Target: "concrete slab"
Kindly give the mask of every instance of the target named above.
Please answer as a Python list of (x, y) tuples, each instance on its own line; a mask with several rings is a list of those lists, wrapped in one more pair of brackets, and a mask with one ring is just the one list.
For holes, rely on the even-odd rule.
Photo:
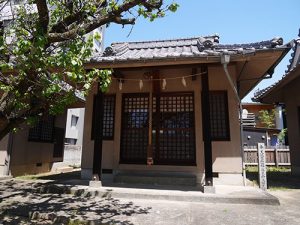
[(203, 193), (199, 191), (166, 190), (145, 189), (141, 189), (117, 188), (104, 188), (96, 189), (90, 188), (87, 190), (91, 195), (100, 196), (102, 195), (107, 196), (114, 198), (123, 198), (146, 199), (164, 200), (183, 201), (192, 202), (215, 203), (220, 203), (243, 204), (252, 204), (275, 205), (279, 205), (279, 200), (275, 197), (266, 192), (264, 192), (254, 188), (252, 189), (247, 188), (245, 189), (242, 188), (235, 192), (231, 192), (230, 194), (225, 194), (221, 192), (223, 192), (222, 187), (216, 187), (216, 194)]
[(0, 176), (0, 181), (3, 180), (7, 180), (12, 179), (12, 176)]
[(219, 203), (242, 204), (274, 205), (278, 205), (280, 204), (278, 199), (272, 195), (255, 187), (232, 186), (220, 185), (215, 186), (215, 194), (211, 193), (203, 193), (199, 187), (190, 188), (185, 186), (177, 186), (169, 187), (171, 186), (139, 185), (129, 185), (117, 186), (118, 184), (102, 184), (102, 186), (94, 186), (94, 187), (83, 185), (54, 184), (52, 181), (48, 186), (44, 184), (42, 192), (51, 193), (63, 193), (72, 194), (78, 196), (89, 196), (115, 198), (139, 199), (165, 200), (207, 203)]
[(203, 191), (202, 189), (203, 193), (207, 193), (214, 194), (216, 193), (216, 189), (215, 186), (203, 186)]
[(102, 182), (100, 181), (96, 181), (92, 180), (90, 181), (89, 182), (89, 186), (92, 188), (101, 188), (102, 186)]
[(65, 173), (72, 172), (74, 168), (70, 166), (60, 166), (62, 167), (57, 167), (54, 169), (52, 170), (55, 171), (57, 173)]

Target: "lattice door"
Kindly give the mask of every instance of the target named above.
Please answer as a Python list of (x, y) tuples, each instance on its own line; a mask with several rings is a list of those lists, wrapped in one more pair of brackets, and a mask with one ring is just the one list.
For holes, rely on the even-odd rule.
[(121, 152), (120, 159), (121, 163), (146, 163), (147, 155), (148, 138), (149, 100), (149, 94), (145, 93), (138, 94), (123, 94), (122, 113), (122, 117), (121, 140)]
[[(163, 93), (158, 96), (153, 96), (153, 123), (152, 132), (154, 164), (179, 165), (191, 165), (195, 164), (195, 138), (194, 115), (194, 98), (193, 93)], [(123, 94), (122, 116), (121, 147), (120, 163), (130, 163), (145, 164), (147, 159), (148, 134), (149, 124), (149, 94)]]
[[(188, 165), (195, 164), (195, 143), (194, 110), (194, 98), (193, 93), (163, 93), (159, 96), (155, 97), (153, 103), (154, 114), (153, 118), (156, 119), (153, 129), (154, 151), (154, 160), (155, 164), (165, 164)], [(159, 110), (159, 116), (157, 113)]]

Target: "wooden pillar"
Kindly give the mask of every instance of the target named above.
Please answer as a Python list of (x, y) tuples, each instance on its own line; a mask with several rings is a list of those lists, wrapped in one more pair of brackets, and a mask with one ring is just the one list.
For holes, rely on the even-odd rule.
[(159, 151), (156, 150), (159, 149), (160, 149), (160, 125), (160, 95), (161, 91), (160, 76), (158, 71), (154, 76), (153, 87), (153, 91), (154, 95), (156, 98), (156, 105), (155, 112), (156, 110), (155, 117), (153, 118), (155, 125), (155, 145), (156, 149), (154, 158), (157, 160), (159, 160)]
[[(159, 96), (160, 90), (159, 73), (159, 72), (155, 70), (150, 72), (146, 74), (148, 75), (150, 79), (150, 83), (149, 102), (149, 119), (148, 138), (147, 157), (147, 165), (152, 165), (154, 164), (153, 155), (153, 138), (152, 134), (153, 126), (153, 121), (156, 122), (157, 120), (157, 116), (159, 111), (157, 111), (157, 107), (159, 99), (157, 99), (157, 96)], [(156, 97), (156, 118), (153, 118), (153, 97)], [(158, 138), (159, 133), (157, 133), (156, 134), (156, 143)], [(156, 132), (157, 132), (157, 123), (156, 125)]]
[(101, 182), (102, 164), (102, 152), (103, 128), (103, 124), (104, 104), (104, 95), (98, 87), (98, 91), (96, 96), (95, 97), (94, 106), (93, 104), (94, 110), (94, 123), (92, 127), (94, 127), (94, 147), (93, 166), (93, 180), (100, 180)]
[(150, 80), (150, 84), (149, 101), (149, 110), (148, 133), (148, 139), (147, 156), (147, 165), (153, 165), (153, 155), (152, 138), (152, 131), (153, 123), (152, 125), (153, 119), (153, 78), (151, 75)]
[(211, 135), (210, 114), (210, 110), (209, 89), (209, 85), (208, 70), (207, 66), (202, 66), (201, 69), (202, 77), (201, 75), (202, 93), (202, 117), (203, 137), (204, 145), (205, 167), (205, 185), (208, 186), (213, 186), (213, 180), (212, 159), (212, 139)]

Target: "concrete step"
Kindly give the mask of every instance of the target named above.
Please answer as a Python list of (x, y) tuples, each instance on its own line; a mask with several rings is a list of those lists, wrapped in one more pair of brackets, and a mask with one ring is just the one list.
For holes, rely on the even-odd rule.
[(116, 174), (114, 178), (114, 182), (118, 183), (133, 184), (139, 184), (156, 185), (160, 185), (191, 186), (196, 186), (196, 177), (195, 175), (175, 174), (163, 174), (159, 173), (149, 174), (136, 174), (122, 173), (118, 173), (120, 174)]
[(69, 166), (61, 166), (63, 167), (58, 167), (52, 170), (53, 172), (64, 173), (72, 172), (74, 168)]
[(186, 186), (176, 190), (167, 189), (167, 187), (156, 186), (155, 188), (152, 186), (139, 187), (141, 188), (105, 186), (96, 188), (87, 186), (77, 185), (71, 185), (55, 184), (51, 183), (47, 184), (37, 184), (36, 191), (40, 193), (67, 194), (71, 194), (75, 196), (88, 197), (114, 198), (119, 199), (119, 198), (130, 199), (142, 199), (159, 200), (178, 201), (191, 202), (208, 203), (241, 204), (273, 205), (280, 205), (278, 198), (266, 192), (254, 187), (250, 187), (216, 186), (216, 194), (206, 194), (198, 190), (194, 190), (187, 186)]

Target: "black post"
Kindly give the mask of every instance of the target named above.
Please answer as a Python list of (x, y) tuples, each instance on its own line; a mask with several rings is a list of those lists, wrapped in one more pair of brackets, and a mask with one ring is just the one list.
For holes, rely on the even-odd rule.
[(205, 185), (208, 186), (213, 186), (213, 182), (212, 157), (212, 140), (211, 135), (210, 114), (210, 110), (209, 89), (209, 85), (208, 70), (207, 66), (202, 66), (201, 69), (202, 77), (201, 75), (202, 93), (202, 113), (203, 135), (204, 145), (205, 167)]
[(94, 110), (94, 123), (92, 127), (93, 127), (94, 137), (94, 147), (93, 166), (93, 180), (97, 180), (101, 181), (102, 163), (102, 153), (103, 127), (103, 123), (104, 103), (104, 95), (98, 87), (98, 91), (96, 96), (95, 97), (94, 106), (93, 104)]

